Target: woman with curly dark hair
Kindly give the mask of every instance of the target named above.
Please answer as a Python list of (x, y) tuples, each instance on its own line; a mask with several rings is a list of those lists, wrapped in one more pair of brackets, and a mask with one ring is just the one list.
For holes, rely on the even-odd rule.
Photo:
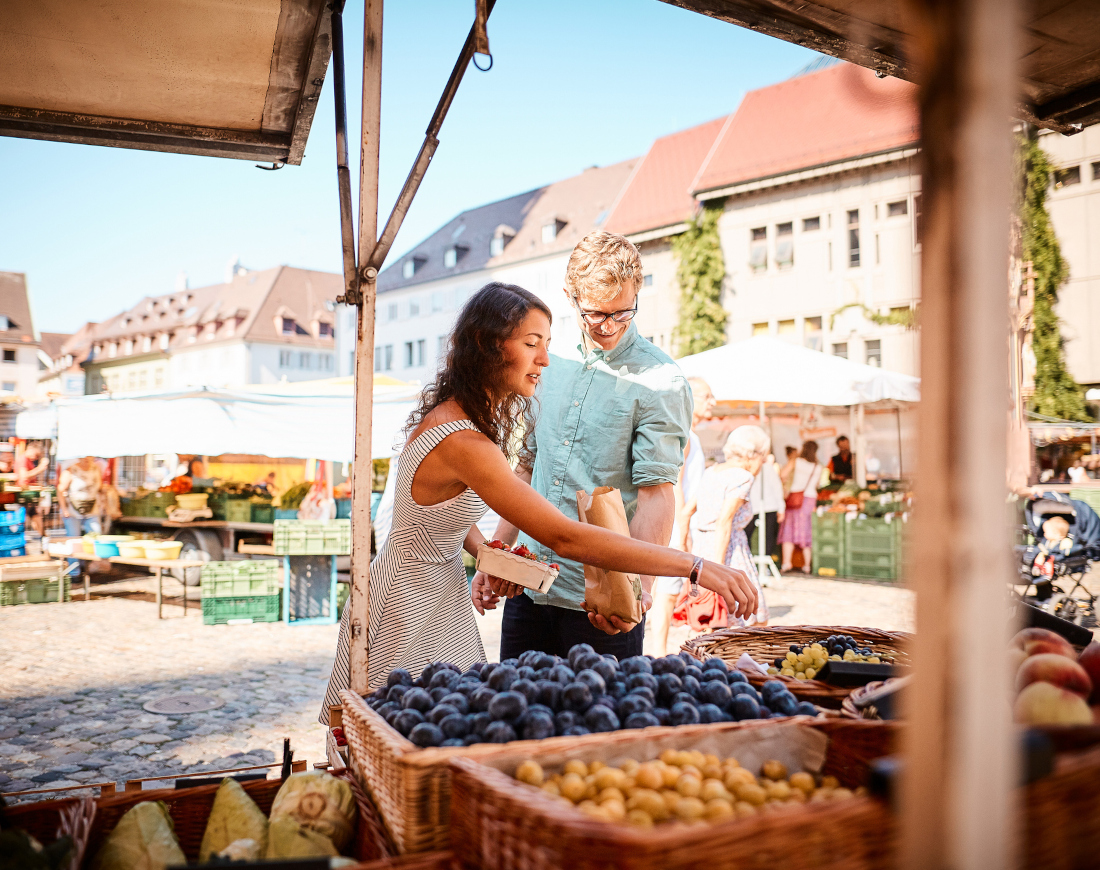
[[(369, 651), (368, 685), (373, 689), (385, 683), (390, 670), (401, 666), (416, 674), (432, 661), (449, 661), (464, 670), (484, 657), (461, 557), (462, 548), (473, 556), (485, 538), (475, 524), (489, 507), (559, 555), (615, 571), (687, 577), (696, 566), (693, 555), (647, 543), (568, 519), (513, 472), (508, 458), (518, 440), (518, 422), (535, 411), (533, 400), (543, 368), (549, 364), (551, 312), (539, 298), (520, 287), (493, 282), (473, 295), (460, 313), (452, 333), (448, 353), (434, 383), (424, 389), (406, 428), (408, 437), (398, 461), (392, 528), (370, 570), (370, 615), (366, 641)], [(757, 609), (757, 592), (743, 572), (699, 559), (699, 584), (723, 596), (732, 614), (751, 614)], [(344, 610), (336, 659), (320, 719), (327, 723), (329, 705), (339, 704), (338, 692), (350, 683), (348, 609)]]

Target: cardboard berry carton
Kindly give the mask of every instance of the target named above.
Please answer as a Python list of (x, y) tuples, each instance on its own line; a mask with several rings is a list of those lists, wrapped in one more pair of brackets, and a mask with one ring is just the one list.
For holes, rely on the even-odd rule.
[(547, 593), (559, 573), (558, 564), (539, 562), (525, 546), (520, 545), (511, 551), (502, 541), (482, 542), (478, 549), (476, 567), (480, 571), (541, 593)]

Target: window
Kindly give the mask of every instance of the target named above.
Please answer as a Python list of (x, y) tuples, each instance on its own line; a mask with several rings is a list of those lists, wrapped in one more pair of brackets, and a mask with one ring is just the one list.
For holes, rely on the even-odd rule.
[(425, 357), (426, 339), (421, 339), (416, 341), (416, 366), (423, 366), (425, 362)]
[[(374, 370), (377, 372), (383, 371), (384, 363), (384, 346), (375, 346), (374, 353)], [(350, 354), (351, 358), (351, 367), (353, 374), (355, 369), (354, 351)]]
[(281, 350), (279, 353), (279, 367), (284, 369), (292, 366), (293, 355), (291, 351), (285, 350)]
[(468, 249), (465, 245), (455, 245), (444, 252), (444, 266), (447, 268), (455, 268), (462, 259)]
[(822, 349), (822, 317), (807, 317), (804, 321), (804, 345), (808, 348), (817, 351)]
[(795, 332), (795, 323), (794, 319), (789, 319), (785, 320), (780, 320), (777, 325), (778, 327), (778, 334), (781, 336), (792, 336)]
[(900, 201), (888, 203), (887, 210), (888, 217), (905, 216), (908, 212), (908, 204), (907, 200), (902, 200)]
[(409, 317), (414, 317), (419, 316), (420, 310), (419, 299), (410, 299), (408, 302), (408, 307)]
[(402, 270), (403, 279), (410, 279), (415, 275), (416, 269), (416, 264), (415, 260), (410, 258), (403, 263)]
[(299, 356), (299, 365), (301, 369), (307, 370), (312, 368), (312, 354), (309, 352), (301, 352)]
[(827, 243), (827, 267), (828, 271), (832, 271), (833, 267), (833, 247), (831, 241)]
[(644, 274), (642, 282), (643, 286), (648, 287), (653, 285), (653, 274)]
[(793, 265), (793, 222), (788, 222), (776, 225), (776, 265), (781, 268), (787, 268)]
[(762, 227), (760, 228), (755, 228), (750, 231), (751, 236), (750, 245), (750, 268), (754, 271), (764, 271), (767, 267), (767, 229)]
[(11, 324), (8, 318), (4, 315), (0, 315), (0, 330), (5, 331), (9, 330), (11, 328)]
[(441, 358), (445, 356), (448, 350), (448, 336), (442, 335), (437, 338), (437, 356)]
[(865, 360), (866, 364), (877, 367), (881, 367), (881, 361), (882, 357), (881, 350), (881, 340), (869, 340), (865, 342)]
[(389, 321), (396, 321), (399, 317), (399, 307), (397, 303), (390, 303), (388, 306), (387, 315)]
[(108, 347), (108, 357), (113, 358), (117, 355), (118, 347), (117, 342), (111, 342)]
[(752, 335), (754, 336), (768, 335), (770, 331), (768, 322), (761, 322), (752, 324)]
[(169, 345), (170, 338), (168, 333), (161, 333), (159, 341), (160, 350), (164, 350), (168, 349)]
[(143, 369), (139, 372), (138, 379), (138, 388), (143, 390), (147, 388), (147, 369)]
[(832, 346), (832, 355), (845, 359), (848, 359), (848, 345), (846, 341), (841, 343), (834, 343)]
[(1074, 166), (1061, 169), (1055, 170), (1054, 175), (1054, 185), (1055, 189), (1061, 189), (1065, 187), (1081, 183), (1081, 175), (1080, 166)]
[(859, 213), (859, 210), (850, 210), (848, 213), (848, 239), (849, 267), (858, 267), (860, 263)]
[(541, 231), (541, 239), (544, 244), (548, 244), (554, 242), (561, 230), (567, 223), (560, 219), (556, 219), (542, 226)]
[[(353, 350), (348, 352), (349, 362), (349, 367), (348, 369), (349, 373), (354, 374), (356, 369), (355, 351)], [(376, 346), (374, 357), (376, 371), (378, 370), (379, 360), (378, 348)]]
[(318, 325), (318, 335), (322, 338), (334, 338), (334, 327), (332, 323), (320, 322)]
[(3, 352), (3, 362), (16, 362), (16, 351), (13, 349), (4, 349)]
[(877, 232), (874, 237), (875, 241), (875, 264), (877, 265), (881, 264), (880, 243), (880, 236)]
[(384, 348), (384, 370), (389, 371), (393, 369), (393, 345), (386, 345)]
[(134, 342), (131, 338), (125, 341), (124, 349), (125, 347), (124, 353), (127, 355), (131, 355), (134, 351)]
[(922, 239), (922, 197), (919, 193), (914, 195), (913, 200), (913, 208), (914, 246), (920, 246)]
[(332, 371), (333, 367), (333, 354), (321, 354), (320, 359), (322, 363), (324, 369), (328, 371)]
[(127, 378), (127, 388), (132, 391), (136, 388), (137, 384), (137, 373), (134, 371), (129, 371)]
[(821, 225), (820, 216), (802, 219), (802, 228), (803, 232), (808, 232), (820, 230)]
[(296, 334), (296, 323), (295, 319), (283, 317), (281, 320), (281, 331), (283, 335), (292, 335)]
[(6, 392), (16, 392), (16, 383), (11, 381), (5, 381), (0, 384), (0, 389)]
[(151, 336), (145, 336), (142, 340), (142, 352), (150, 352), (152, 349), (152, 344), (153, 340)]
[(431, 309), (433, 313), (443, 311), (445, 303), (445, 293), (441, 291), (436, 291), (431, 294)]
[(496, 236), (490, 240), (490, 256), (493, 257), (499, 256), (504, 252), (505, 240), (502, 236)]
[(158, 367), (154, 372), (154, 387), (162, 387), (164, 382), (164, 368)]
[(405, 360), (404, 364), (406, 368), (413, 366), (414, 352), (414, 343), (410, 341), (405, 343)]

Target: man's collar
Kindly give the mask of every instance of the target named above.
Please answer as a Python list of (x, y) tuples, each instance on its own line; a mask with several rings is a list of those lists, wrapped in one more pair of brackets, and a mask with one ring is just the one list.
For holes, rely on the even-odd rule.
[(638, 333), (635, 324), (631, 321), (619, 342), (613, 349), (606, 351), (594, 344), (592, 349), (586, 352), (583, 336), (577, 348), (583, 359), (587, 360), (589, 357), (602, 358), (609, 364), (613, 363), (617, 358), (634, 344), (638, 337)]

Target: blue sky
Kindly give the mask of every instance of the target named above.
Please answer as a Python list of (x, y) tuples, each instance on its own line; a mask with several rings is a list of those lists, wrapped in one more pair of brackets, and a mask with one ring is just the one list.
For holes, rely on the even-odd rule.
[[(441, 132), (441, 145), (393, 249), (391, 260), (462, 210), (572, 175), (591, 165), (605, 165), (642, 154), (654, 138), (732, 112), (746, 91), (786, 78), (816, 57), (808, 50), (652, 0), (499, 0), (488, 26), (495, 64), (488, 74), (469, 69)], [(251, 162), (0, 138), (0, 270), (26, 272), (37, 329), (67, 332), (135, 304), (143, 296), (171, 292), (179, 272), (186, 272), (192, 287), (219, 282), (235, 257), (252, 269), (284, 264), (339, 272), (340, 264), (331, 73), (322, 95), (302, 166), (260, 172)], [(404, 180), (473, 17), (472, 0), (392, 0), (386, 5), (379, 222), (384, 222)], [(349, 77), (349, 123), (359, 129), (362, 1), (349, 0), (345, 15)], [(353, 178), (358, 179), (357, 147), (352, 140)]]

